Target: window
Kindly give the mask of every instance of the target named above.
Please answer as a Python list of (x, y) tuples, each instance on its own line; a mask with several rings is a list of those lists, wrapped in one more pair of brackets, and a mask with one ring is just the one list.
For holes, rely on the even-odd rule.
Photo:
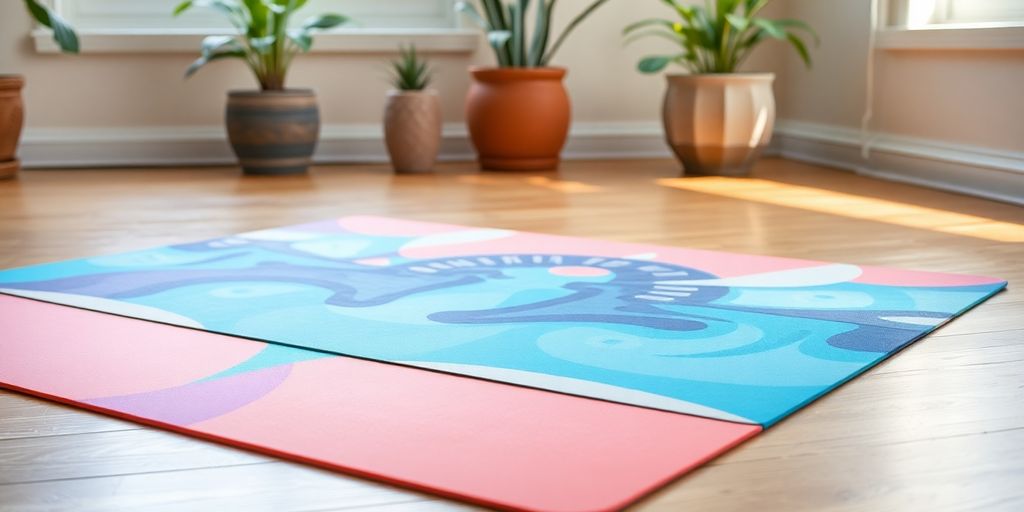
[[(338, 12), (353, 18), (353, 24), (318, 35), (313, 52), (377, 52), (394, 50), (400, 43), (413, 42), (423, 51), (469, 53), (476, 49), (479, 36), (475, 30), (459, 27), (459, 20), (454, 11), (454, 0), (310, 0), (296, 15), (296, 22), (313, 15), (325, 12)], [(233, 32), (231, 25), (219, 12), (205, 8), (194, 8), (175, 18), (171, 13), (181, 0), (50, 0), (55, 9), (75, 26), (82, 40), (82, 51), (86, 53), (163, 52), (195, 51), (204, 35)], [(45, 29), (34, 33), (37, 51), (58, 52)]]
[(943, 26), (947, 28), (955, 25), (968, 26), (993, 26), (1024, 23), (1024, 1), (1018, 0), (906, 0), (903, 6), (905, 25), (909, 29)]
[(1024, 0), (888, 0), (877, 33), (877, 46), (881, 48), (904, 49), (1013, 49), (1024, 48)]
[[(56, 6), (64, 16), (78, 28), (85, 30), (122, 29), (182, 30), (191, 29), (230, 29), (229, 25), (218, 12), (204, 8), (194, 8), (178, 17), (172, 17), (172, 11), (182, 0), (57, 0)], [(323, 12), (338, 12), (352, 17), (357, 28), (454, 28), (456, 21), (452, 2), (448, 0), (311, 0), (296, 14), (299, 19)]]

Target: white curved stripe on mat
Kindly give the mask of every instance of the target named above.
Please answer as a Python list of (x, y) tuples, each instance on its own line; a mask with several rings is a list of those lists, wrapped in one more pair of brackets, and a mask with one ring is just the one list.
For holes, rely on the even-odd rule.
[(619, 403), (734, 422), (757, 425), (756, 421), (703, 405), (636, 390), (584, 380), (525, 371), (476, 365), (412, 361), (397, 361), (397, 363), (453, 373), (473, 376), (495, 381), (554, 391), (579, 396), (595, 398)]
[(948, 319), (945, 317), (926, 317), (904, 316), (883, 316), (878, 319), (892, 322), (915, 325), (928, 326), (938, 326)]
[(826, 285), (851, 281), (861, 275), (862, 269), (856, 265), (840, 264), (831, 264), (812, 267), (715, 279), (669, 280), (657, 282), (663, 285), (690, 285), (707, 286), (788, 288)]
[(648, 252), (646, 253), (642, 253), (624, 256), (625, 259), (640, 260), (653, 260), (657, 258), (658, 254), (655, 252)]
[(95, 311), (104, 312), (147, 320), (192, 328), (203, 329), (203, 325), (194, 319), (153, 307), (97, 297), (56, 292), (0, 288), (0, 292), (11, 295), (81, 308)]

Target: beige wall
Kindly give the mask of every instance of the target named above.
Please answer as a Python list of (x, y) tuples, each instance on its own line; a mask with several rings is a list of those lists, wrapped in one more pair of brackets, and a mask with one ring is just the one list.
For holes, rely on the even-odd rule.
[[(933, 50), (878, 50), (876, 54), (875, 113), (871, 130), (902, 135), (998, 149), (1024, 151), (1024, 50), (973, 50), (955, 51)], [(865, 105), (865, 63), (870, 25), (868, 0), (784, 0), (787, 15), (805, 20), (817, 29), (822, 37), (822, 45), (814, 51), (815, 66), (808, 72), (794, 55), (786, 55), (782, 70), (786, 77), (786, 86), (779, 94), (779, 117), (858, 128)]]
[[(225, 90), (251, 87), (252, 79), (239, 62), (216, 63), (186, 82), (181, 75), (194, 54), (90, 54), (67, 56), (35, 53), (29, 38), (30, 23), (19, 2), (3, 2), (0, 8), (0, 71), (25, 73), (30, 83), (26, 91), (29, 128), (169, 126), (220, 125)], [(1024, 51), (881, 51), (876, 52), (876, 93), (874, 130), (1000, 149), (1024, 150)], [(807, 71), (793, 53), (775, 41), (764, 44), (746, 68), (778, 72), (776, 87), (780, 118), (857, 128), (863, 111), (868, 25), (868, 0), (779, 0), (769, 15), (802, 18), (814, 26), (822, 36), (821, 46), (813, 50), (815, 65)], [(639, 55), (667, 50), (670, 44), (659, 40), (643, 41), (624, 48), (619, 35), (622, 26), (636, 19), (672, 14), (654, 0), (614, 0), (579, 29), (555, 61), (570, 68), (568, 82), (578, 122), (657, 122), (664, 79), (633, 71)], [(319, 90), (325, 123), (374, 123), (379, 120), (386, 84), (386, 55), (346, 54), (310, 54), (298, 59), (290, 79), (293, 86), (310, 86)], [(437, 72), (436, 85), (443, 93), (445, 121), (456, 122), (462, 119), (462, 99), (468, 83), (467, 65), (492, 63), (492, 55), (483, 44), (474, 55), (432, 55)], [(572, 13), (564, 8), (558, 21), (565, 23)]]
[[(186, 82), (181, 75), (195, 54), (86, 54), (75, 56), (36, 54), (27, 35), (31, 25), (19, 2), (3, 2), (0, 8), (0, 71), (26, 74), (29, 84), (25, 92), (29, 128), (218, 125), (221, 121), (225, 90), (252, 87), (252, 78), (239, 62), (222, 62), (211, 65)], [(578, 29), (556, 58), (555, 64), (570, 66), (568, 83), (574, 104), (574, 117), (576, 121), (601, 122), (657, 121), (664, 81), (660, 76), (646, 76), (634, 71), (636, 61), (641, 54), (667, 50), (672, 46), (667, 41), (643, 41), (624, 49), (619, 33), (627, 22), (653, 16), (669, 16), (673, 13), (656, 1), (613, 0)], [(319, 93), (325, 123), (373, 123), (379, 120), (386, 88), (386, 55), (319, 53), (299, 57), (290, 76), (290, 85), (314, 87)], [(473, 55), (433, 55), (437, 88), (443, 93), (445, 121), (461, 121), (463, 96), (468, 85), (467, 65), (493, 63), (490, 50), (482, 45)], [(748, 69), (774, 70), (781, 57), (776, 48), (765, 48), (751, 59)], [(582, 2), (563, 3), (558, 22), (565, 24), (573, 13), (572, 7), (582, 6)]]

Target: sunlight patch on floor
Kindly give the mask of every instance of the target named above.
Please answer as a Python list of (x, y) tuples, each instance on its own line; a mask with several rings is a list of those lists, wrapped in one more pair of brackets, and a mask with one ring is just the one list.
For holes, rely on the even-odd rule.
[(545, 176), (497, 177), (478, 175), (465, 175), (459, 177), (458, 181), (469, 184), (480, 185), (493, 185), (506, 186), (523, 184), (570, 194), (601, 192), (603, 187), (582, 182), (555, 179)]
[(1024, 242), (1024, 224), (1020, 224), (910, 204), (811, 187), (751, 178), (699, 177), (695, 178), (670, 178), (657, 180), (658, 185), (684, 190), (847, 217), (1002, 242)]

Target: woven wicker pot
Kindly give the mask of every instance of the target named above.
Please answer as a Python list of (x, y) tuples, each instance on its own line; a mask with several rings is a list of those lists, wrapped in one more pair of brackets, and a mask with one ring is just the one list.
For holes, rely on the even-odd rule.
[(774, 73), (737, 73), (731, 74), (670, 75), (663, 107), (663, 117), (666, 139), (683, 165), (685, 173), (738, 176), (747, 174), (771, 138), (775, 115), (775, 107), (772, 86)]
[(20, 161), (15, 157), (23, 125), (24, 111), (21, 89), (24, 85), (24, 77), (17, 75), (0, 75), (0, 179), (14, 177), (20, 168)]
[(473, 80), (467, 96), (466, 117), (469, 132), (482, 169), (539, 171), (558, 169), (560, 154), (567, 138), (570, 122), (570, 101), (562, 81), (566, 73), (565, 68), (471, 68)]
[(297, 89), (281, 91), (229, 91), (226, 113), (226, 123), (229, 140), (242, 168), (246, 174), (275, 175), (306, 173), (318, 141), (320, 124), (319, 112), (315, 95), (312, 90)]
[(395, 91), (388, 93), (384, 117), (385, 143), (395, 172), (427, 172), (433, 169), (440, 148), (442, 123), (440, 99), (436, 91)]

